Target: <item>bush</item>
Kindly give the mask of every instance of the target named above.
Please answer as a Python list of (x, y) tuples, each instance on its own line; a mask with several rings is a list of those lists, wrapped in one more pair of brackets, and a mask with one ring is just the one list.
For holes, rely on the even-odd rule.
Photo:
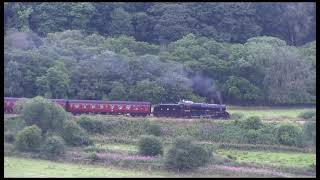
[(31, 126), (26, 127), (17, 134), (16, 140), (15, 144), (17, 149), (20, 151), (37, 151), (39, 150), (42, 138), (41, 133), (41, 129), (35, 125)]
[(160, 125), (155, 124), (151, 124), (148, 129), (148, 133), (155, 136), (161, 136), (162, 134), (162, 130)]
[(316, 111), (315, 110), (312, 110), (308, 111), (302, 112), (297, 116), (304, 119), (309, 119), (313, 117), (314, 116), (316, 116)]
[(277, 126), (272, 124), (265, 124), (262, 129), (256, 130), (258, 136), (257, 137), (256, 143), (259, 144), (265, 144), (267, 145), (278, 144), (276, 133), (277, 129)]
[(259, 135), (257, 131), (253, 129), (250, 129), (244, 136), (245, 140), (246, 138), (247, 143), (254, 144), (258, 143), (257, 142), (258, 137)]
[(154, 156), (158, 155), (158, 154), (162, 155), (163, 153), (163, 146), (161, 142), (157, 137), (153, 136), (142, 136), (138, 142), (139, 152), (141, 155)]
[(78, 124), (73, 121), (66, 121), (64, 124), (63, 129), (62, 136), (66, 143), (75, 146), (88, 145), (92, 144), (92, 142), (89, 138), (89, 136), (85, 130), (81, 128)]
[(9, 130), (11, 132), (15, 134), (20, 131), (27, 126), (25, 121), (22, 119), (18, 117), (17, 118), (13, 118), (7, 119), (4, 120), (4, 128), (5, 130)]
[(306, 122), (303, 127), (303, 133), (304, 139), (306, 143), (312, 143), (310, 144), (315, 145), (316, 143), (316, 122), (314, 121), (309, 121), (311, 122)]
[(302, 141), (302, 129), (298, 126), (292, 123), (287, 123), (285, 124), (281, 124), (278, 129), (277, 132), (277, 138), (280, 144), (292, 146), (297, 146), (301, 145)]
[(170, 169), (175, 169), (179, 171), (182, 170), (187, 170), (194, 169), (198, 167), (202, 166), (209, 162), (209, 161), (211, 157), (211, 153), (207, 152), (206, 150), (199, 146), (192, 144), (190, 139), (188, 138), (180, 138), (180, 137), (175, 140), (172, 147), (169, 150), (166, 157), (165, 162), (165, 166)]
[(245, 129), (252, 129), (256, 130), (260, 129), (263, 125), (262, 121), (261, 120), (258, 116), (252, 116), (246, 119), (241, 122), (241, 127)]
[(82, 114), (79, 120), (78, 119), (78, 124), (83, 128), (89, 132), (92, 133), (97, 133), (102, 134), (104, 133), (106, 129), (106, 125), (105, 125), (104, 121), (101, 120), (91, 119), (87, 116), (83, 115)]
[(236, 113), (232, 113), (230, 117), (232, 118), (230, 119), (238, 120), (244, 117), (244, 114), (239, 112), (234, 112)]
[(11, 132), (7, 132), (5, 133), (4, 134), (4, 138), (5, 142), (11, 143), (14, 142), (15, 138), (15, 134)]
[(65, 149), (65, 147), (64, 142), (62, 138), (58, 136), (51, 136), (46, 139), (44, 144), (41, 147), (41, 153), (47, 157), (49, 159), (56, 159), (58, 156), (63, 154)]
[(24, 119), (28, 126), (32, 125), (36, 125), (41, 128), (43, 132), (45, 132), (49, 130), (56, 131), (62, 129), (63, 123), (67, 118), (67, 114), (61, 106), (51, 102), (48, 100), (38, 96), (25, 102), (21, 113), (21, 117)]

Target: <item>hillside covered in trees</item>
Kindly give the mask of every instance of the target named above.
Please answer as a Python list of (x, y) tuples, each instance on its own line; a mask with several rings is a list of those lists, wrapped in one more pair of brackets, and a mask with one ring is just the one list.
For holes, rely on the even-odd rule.
[(51, 98), (128, 100), (149, 101), (154, 103), (165, 102), (176, 102), (182, 99), (220, 103), (241, 104), (315, 104), (316, 96), (316, 78), (315, 3), (5, 3), (4, 12), (5, 37), (4, 42), (4, 96), (31, 97), (41, 95)]

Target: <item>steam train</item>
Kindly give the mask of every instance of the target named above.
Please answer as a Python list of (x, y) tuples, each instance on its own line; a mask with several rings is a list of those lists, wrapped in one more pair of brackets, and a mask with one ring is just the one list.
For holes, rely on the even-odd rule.
[[(195, 103), (191, 101), (181, 101), (176, 104), (159, 104), (155, 105), (153, 109), (153, 114), (151, 111), (151, 102), (121, 101), (114, 101), (92, 100), (78, 100), (56, 99), (48, 99), (51, 101), (58, 104), (68, 112), (75, 114), (83, 114), (87, 113), (100, 114), (121, 115), (140, 116), (149, 116), (152, 114), (156, 117), (174, 117), (201, 118), (199, 117), (208, 118), (222, 118), (227, 119), (230, 117), (228, 112), (226, 112), (226, 106), (217, 104)], [(20, 98), (4, 97), (4, 113), (14, 113), (14, 107), (16, 103)]]

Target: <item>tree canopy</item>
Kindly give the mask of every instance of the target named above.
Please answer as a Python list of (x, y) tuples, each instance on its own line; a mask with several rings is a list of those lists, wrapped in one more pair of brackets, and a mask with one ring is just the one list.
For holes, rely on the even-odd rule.
[[(51, 98), (128, 100), (149, 101), (153, 103), (166, 102), (176, 102), (182, 99), (187, 99), (217, 103), (248, 104), (314, 104), (316, 99), (316, 49), (314, 11), (313, 3), (160, 3), (67, 3), (47, 2), (26, 3), (5, 3), (4, 74), (4, 95), (16, 97), (34, 97), (40, 95)], [(308, 27), (300, 25), (304, 21)], [(295, 7), (303, 10), (294, 11)], [(263, 15), (269, 9), (270, 13)]]

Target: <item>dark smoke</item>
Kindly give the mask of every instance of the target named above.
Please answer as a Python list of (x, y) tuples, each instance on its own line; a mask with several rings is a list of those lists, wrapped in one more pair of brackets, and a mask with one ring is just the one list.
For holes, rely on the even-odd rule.
[(207, 77), (200, 74), (196, 74), (192, 79), (193, 85), (193, 89), (201, 96), (203, 96), (210, 100), (218, 101), (220, 105), (221, 103), (222, 105), (222, 100), (221, 93), (218, 91), (214, 82), (212, 79)]

